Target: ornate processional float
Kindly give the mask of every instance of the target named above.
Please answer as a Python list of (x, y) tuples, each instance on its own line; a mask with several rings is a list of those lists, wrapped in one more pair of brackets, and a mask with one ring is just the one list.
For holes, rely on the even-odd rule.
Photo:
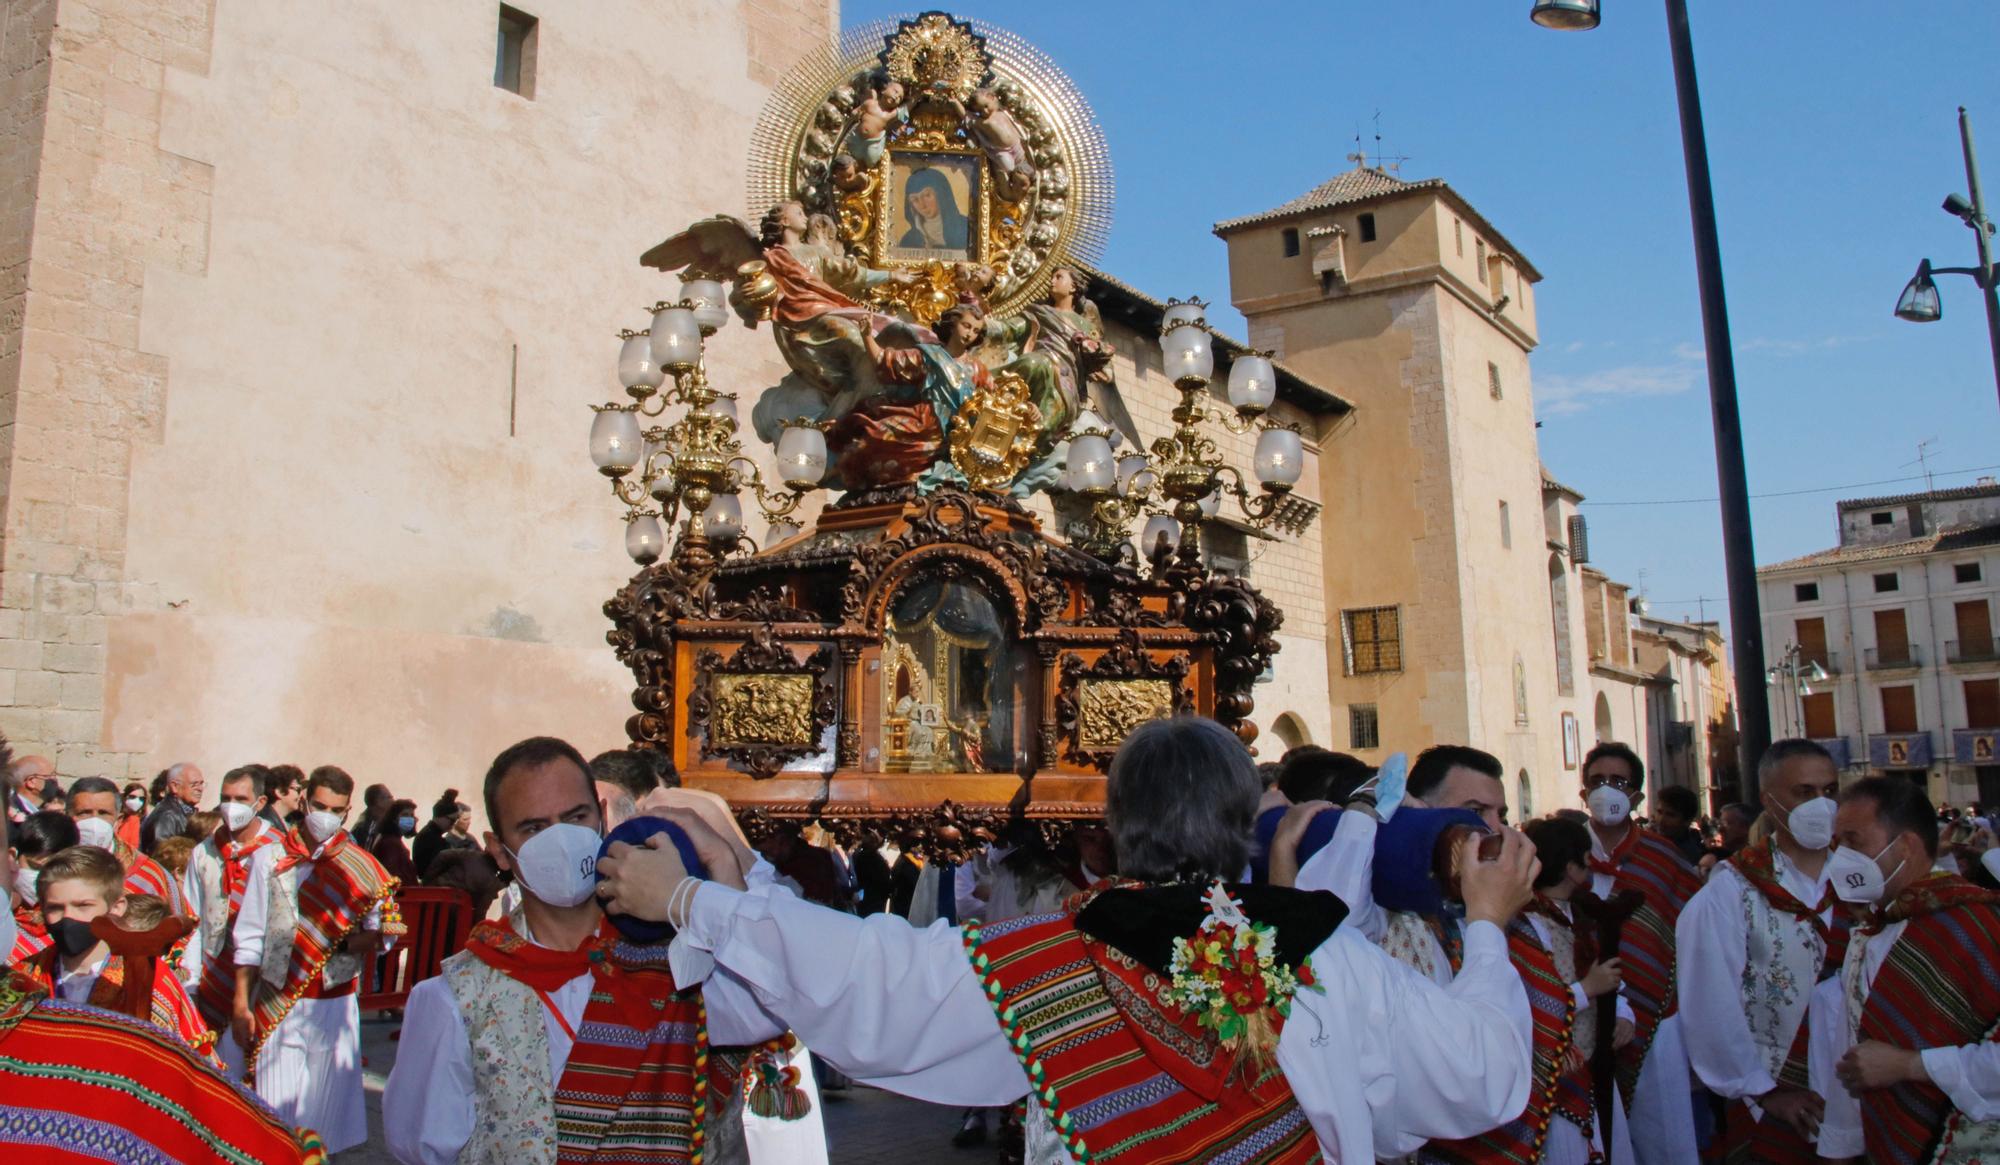
[[(1107, 231), (1114, 191), (1108, 154), (1083, 97), (1042, 53), (1004, 31), (935, 12), (856, 30), (780, 84), (760, 119), (750, 164), (751, 223), (721, 214), (696, 223), (644, 254), (644, 265), (680, 275), (680, 296), (654, 306), (649, 330), (621, 332), (622, 400), (596, 407), (590, 453), (626, 510), (628, 551), (643, 567), (606, 605), (610, 642), (635, 676), (632, 742), (670, 754), (685, 783), (726, 796), (754, 833), (774, 820), (818, 820), (843, 835), (872, 820), (946, 856), (1011, 810), (1051, 823), (1098, 815), (1109, 758), (1132, 727), (1153, 717), (1200, 712), (1254, 739), (1252, 685), (1269, 664), (1282, 614), (1249, 583), (1204, 568), (1199, 528), (1229, 497), (1250, 524), (1298, 534), (1315, 510), (1289, 494), (1304, 465), (1299, 432), (1266, 419), (1277, 379), (1267, 354), (1240, 353), (1230, 366), (1226, 410), (1209, 393), (1215, 355), (1199, 301), (1167, 305), (1159, 343), (1179, 398), (1171, 433), (1140, 449), (1102, 418), (1124, 415), (1101, 322), (1078, 291)], [(790, 373), (756, 395), (747, 426), (776, 449), (777, 483), (743, 452), (736, 397), (707, 380), (702, 344), (734, 316), (753, 329), (768, 324)], [(1258, 433), (1251, 477), (1223, 460), (1209, 427)], [(1036, 514), (1054, 497), (1085, 518), (1075, 537), (1052, 536)], [(761, 548), (743, 535), (746, 499), (772, 524)], [(817, 490), (830, 497), (808, 530), (790, 520)]]

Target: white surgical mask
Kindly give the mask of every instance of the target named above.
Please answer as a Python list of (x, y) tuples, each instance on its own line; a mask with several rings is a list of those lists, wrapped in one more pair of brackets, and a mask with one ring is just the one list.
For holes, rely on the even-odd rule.
[(79, 844), (98, 848), (107, 851), (112, 850), (115, 840), (115, 832), (110, 822), (102, 818), (90, 817), (81, 819), (76, 822), (79, 838)]
[(303, 827), (306, 834), (316, 842), (324, 842), (332, 838), (342, 828), (342, 819), (339, 815), (323, 810), (316, 809), (304, 814)]
[(1880, 856), (1896, 843), (1892, 841), (1873, 857), (1844, 846), (1835, 849), (1827, 860), (1826, 873), (1837, 897), (1846, 902), (1863, 905), (1871, 905), (1879, 902), (1885, 893), (1887, 880), (1901, 870), (1907, 862), (1899, 862), (1896, 868), (1885, 875), (1879, 865)]
[(1831, 798), (1821, 796), (1800, 803), (1788, 812), (1786, 824), (1787, 830), (1798, 843), (1808, 849), (1823, 849), (1831, 845), (1838, 806)]
[(14, 872), (14, 890), (23, 906), (34, 906), (38, 900), (37, 884), (38, 878), (38, 871), (23, 865), (17, 865)]
[(516, 865), (515, 874), (527, 891), (548, 905), (563, 908), (579, 905), (591, 896), (595, 888), (596, 863), (603, 839), (595, 830), (569, 823), (558, 823), (540, 831), (523, 844), (519, 852), (508, 850)]
[(1611, 785), (1599, 785), (1589, 790), (1586, 796), (1586, 803), (1593, 821), (1602, 826), (1616, 826), (1625, 821), (1631, 809), (1630, 798), (1625, 792)]
[(255, 815), (253, 808), (249, 805), (237, 802), (223, 802), (220, 807), (224, 822), (228, 829), (234, 832), (242, 829), (249, 824)]
[(2000, 847), (1994, 847), (1988, 849), (1980, 858), (1981, 863), (1988, 873), (1997, 880), (2000, 880)]
[(125, 798), (124, 803), (125, 807), (128, 811), (136, 813), (144, 808), (144, 800), (142, 796), (135, 795)]

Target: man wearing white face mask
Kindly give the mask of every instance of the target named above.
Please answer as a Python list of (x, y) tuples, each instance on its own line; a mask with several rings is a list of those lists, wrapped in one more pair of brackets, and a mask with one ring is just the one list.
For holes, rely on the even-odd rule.
[(2000, 1043), (1993, 1040), (2000, 1002), (2000, 896), (1933, 868), (1938, 845), (1937, 816), (1921, 787), (1899, 778), (1871, 778), (1853, 784), (1841, 797), (1827, 873), (1835, 893), (1859, 915), (1839, 975), (1820, 985), (1811, 1000), (1810, 1085), (1827, 1099), (1817, 1150), (1823, 1159), (1865, 1159), (1875, 1165), (1955, 1164), (1992, 1159), (2000, 1144)]
[(110, 851), (119, 861), (126, 874), (124, 893), (153, 895), (165, 902), (172, 913), (183, 913), (184, 907), (176, 879), (159, 863), (133, 849), (116, 837), (116, 825), (119, 815), (119, 794), (117, 785), (103, 777), (81, 777), (73, 783), (67, 799), (67, 811), (78, 827), (80, 844)]
[[(496, 757), (484, 780), (488, 854), (522, 886), (521, 910), (500, 922), (476, 926), (464, 951), (447, 959), (440, 975), (418, 984), (408, 1000), (399, 1054), (383, 1097), (384, 1134), (392, 1155), (407, 1165), (534, 1163), (586, 1158), (601, 1146), (618, 1145), (622, 1162), (742, 1161), (741, 1109), (722, 1098), (743, 1093), (729, 1080), (715, 1081), (708, 1045), (749, 1045), (771, 1040), (782, 1032), (739, 983), (718, 973), (700, 987), (677, 989), (665, 941), (648, 947), (626, 942), (594, 897), (602, 815), (584, 757), (565, 741), (539, 736), (520, 742)], [(695, 1125), (699, 1088), (709, 1088), (704, 1124)]]
[(221, 826), (193, 850), (177, 890), (199, 929), (184, 948), (178, 974), (192, 992), (205, 1021), (218, 1033), (228, 1030), (232, 1017), (236, 976), (231, 932), (244, 899), (251, 859), (260, 849), (280, 843), (282, 833), (266, 824), (257, 811), (264, 806), (268, 772), (260, 765), (248, 765), (229, 771), (220, 782)]
[(1681, 1012), (1690, 1061), (1703, 1084), (1730, 1103), (1723, 1131), (1726, 1161), (1811, 1165), (1825, 1099), (1807, 1086), (1808, 1005), (1814, 984), (1838, 971), (1849, 935), (1845, 916), (1835, 916), (1836, 901), (1825, 869), (1834, 826), (1839, 772), (1829, 752), (1809, 739), (1775, 741), (1760, 760), (1758, 771), (1762, 805), (1774, 825), (1770, 839), (1739, 851), (1717, 867), (1680, 916), (1677, 927)]
[(352, 801), (354, 780), (338, 767), (321, 766), (306, 781), (306, 817), (277, 844), (261, 847), (250, 859), (240, 908), (232, 932), (235, 980), (229, 1029), (222, 1046), (224, 1063), (251, 1076), (256, 1092), (291, 1124), (318, 1130), (331, 1154), (367, 1141), (367, 1121), (361, 1069), (359, 1015), (356, 993), (364, 960), (387, 948), (402, 931), (392, 897), (399, 884), (341, 828)]
[(1592, 892), (1604, 900), (1631, 889), (1644, 893), (1646, 902), (1624, 922), (1620, 955), (1625, 977), (1620, 993), (1634, 1011), (1636, 1038), (1619, 1053), (1618, 1080), (1631, 1120), (1631, 1137), (1638, 1165), (1691, 1165), (1698, 1158), (1686, 1051), (1677, 1014), (1679, 1003), (1675, 971), (1675, 929), (1682, 910), (1701, 885), (1699, 876), (1667, 838), (1637, 826), (1630, 815), (1644, 796), (1644, 764), (1628, 746), (1608, 741), (1593, 747), (1584, 760), (1583, 799), (1590, 813)]

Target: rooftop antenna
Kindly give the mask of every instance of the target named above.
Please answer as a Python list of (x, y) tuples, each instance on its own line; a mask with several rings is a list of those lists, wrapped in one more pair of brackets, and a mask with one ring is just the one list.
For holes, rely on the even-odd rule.
[(1931, 472), (1928, 467), (1928, 454), (1930, 447), (1937, 443), (1938, 438), (1934, 436), (1919, 442), (1917, 446), (1917, 458), (1910, 463), (1904, 463), (1901, 467), (1906, 468), (1914, 465), (1921, 466), (1921, 472), (1925, 480), (1927, 493), (1934, 492), (1934, 484)]
[(1406, 155), (1384, 155), (1382, 146), (1383, 138), (1380, 130), (1381, 114), (1378, 108), (1373, 114), (1375, 153), (1375, 168), (1391, 174), (1400, 175), (1402, 164), (1410, 160)]

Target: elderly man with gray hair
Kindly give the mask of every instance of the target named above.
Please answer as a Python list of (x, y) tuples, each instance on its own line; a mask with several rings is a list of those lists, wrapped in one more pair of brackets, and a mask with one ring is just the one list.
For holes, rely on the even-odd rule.
[(987, 925), (913, 927), (891, 914), (860, 918), (811, 904), (767, 885), (748, 891), (743, 874), (755, 857), (685, 814), (669, 813), (691, 837), (709, 877), (689, 876), (674, 846), (616, 847), (600, 864), (608, 910), (675, 924), (676, 980), (709, 958), (827, 1058), (863, 1082), (949, 1106), (998, 1106), (1029, 1098), (1028, 1161), (1088, 1160), (1114, 1151), (1132, 1165), (1241, 1157), (1274, 1162), (1363, 1161), (1409, 1154), (1429, 1138), (1469, 1137), (1517, 1117), (1527, 1101), (1532, 1070), (1530, 1009), (1501, 928), (1529, 899), (1537, 865), (1532, 847), (1510, 830), (1498, 860), (1482, 861), (1471, 837), (1457, 855), (1467, 916), (1463, 969), (1448, 988), (1421, 980), (1342, 922), (1347, 908), (1335, 894), (1234, 882), (1246, 865), (1261, 784), (1247, 750), (1226, 727), (1189, 716), (1144, 724), (1121, 747), (1109, 771), (1105, 817), (1116, 846), (1118, 874), (1070, 900), (1060, 911)]
[(55, 764), (47, 758), (37, 755), (27, 755), (16, 760), (8, 769), (8, 819), (17, 825), (41, 809), (46, 787), (55, 774)]
[(170, 765), (162, 774), (166, 789), (157, 806), (142, 823), (140, 833), (140, 847), (142, 852), (150, 856), (159, 842), (181, 834), (189, 818), (194, 813), (205, 788), (205, 778), (199, 767), (186, 761)]

